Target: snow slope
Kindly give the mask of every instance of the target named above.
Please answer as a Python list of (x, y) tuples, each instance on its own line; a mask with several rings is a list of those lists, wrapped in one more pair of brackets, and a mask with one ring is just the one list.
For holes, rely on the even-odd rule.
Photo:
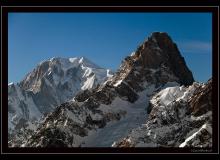
[(103, 128), (99, 129), (95, 132), (91, 132), (94, 134), (88, 136), (84, 141), (82, 145), (82, 147), (111, 147), (114, 141), (115, 141), (123, 137), (128, 134), (130, 130), (136, 127), (140, 124), (145, 122), (146, 116), (146, 111), (148, 98), (146, 95), (146, 91), (145, 91), (139, 94), (140, 98), (134, 103), (133, 104), (127, 101), (117, 98), (114, 100), (110, 106), (106, 106), (102, 105), (99, 107), (100, 109), (108, 107), (110, 111), (110, 109), (120, 109), (126, 111), (126, 115), (121, 119), (118, 121), (113, 121), (108, 124)]

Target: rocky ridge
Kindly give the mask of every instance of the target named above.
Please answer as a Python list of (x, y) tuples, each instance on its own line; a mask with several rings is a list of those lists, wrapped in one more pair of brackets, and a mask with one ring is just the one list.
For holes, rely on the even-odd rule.
[(179, 86), (173, 87), (169, 87), (165, 89), (154, 95), (150, 102), (149, 115), (144, 124), (137, 128), (132, 130), (127, 136), (118, 141), (113, 144), (114, 147), (212, 147), (212, 103), (211, 99), (212, 93), (212, 78), (206, 84), (202, 84), (195, 82), (189, 87)]

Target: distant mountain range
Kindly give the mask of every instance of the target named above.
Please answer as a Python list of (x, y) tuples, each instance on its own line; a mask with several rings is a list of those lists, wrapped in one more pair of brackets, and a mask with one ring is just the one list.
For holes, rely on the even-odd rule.
[(101, 68), (85, 58), (55, 58), (42, 62), (19, 83), (8, 85), (8, 103), (9, 111), (8, 116), (9, 130), (9, 141), (8, 143), (10, 147), (212, 147), (212, 78), (205, 84), (194, 81), (192, 73), (187, 66), (176, 45), (168, 34), (163, 32), (154, 32), (129, 56), (125, 58), (116, 73), (112, 73), (110, 70)]

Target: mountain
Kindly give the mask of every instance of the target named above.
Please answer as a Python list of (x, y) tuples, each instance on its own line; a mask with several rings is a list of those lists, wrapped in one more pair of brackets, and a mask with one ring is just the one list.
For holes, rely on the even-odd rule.
[(21, 81), (17, 84), (11, 83), (8, 86), (8, 122), (9, 126), (8, 129), (10, 134), (9, 138), (14, 134), (16, 135), (18, 131), (26, 129), (36, 130), (36, 122), (40, 120), (40, 118), (54, 110), (58, 106), (65, 102), (70, 100), (79, 92), (83, 90), (90, 90), (96, 87), (101, 83), (107, 79), (112, 76), (111, 71), (102, 68), (96, 65), (87, 59), (83, 57), (79, 58), (52, 58), (48, 60), (42, 62)]
[(128, 135), (130, 131), (145, 123), (148, 117), (149, 110), (152, 106), (151, 101), (154, 95), (166, 88), (180, 86), (186, 90), (190, 85), (194, 85), (194, 79), (192, 73), (188, 68), (176, 45), (167, 33), (159, 32), (155, 32), (150, 36), (137, 48), (137, 50), (123, 60), (121, 66), (115, 74), (97, 87), (93, 89), (84, 91), (79, 93), (70, 101), (62, 104), (46, 116), (43, 121), (38, 127), (35, 133), (23, 142), (22, 146), (27, 147), (110, 147), (115, 142)]
[(138, 127), (133, 129), (127, 136), (116, 142), (111, 146), (116, 147), (212, 147), (212, 103), (211, 99), (212, 95), (212, 78), (206, 84), (202, 84), (195, 82), (190, 86), (188, 87), (181, 86), (169, 87), (160, 91), (160, 92), (154, 95), (150, 101), (149, 110), (148, 109), (149, 115), (145, 123)]

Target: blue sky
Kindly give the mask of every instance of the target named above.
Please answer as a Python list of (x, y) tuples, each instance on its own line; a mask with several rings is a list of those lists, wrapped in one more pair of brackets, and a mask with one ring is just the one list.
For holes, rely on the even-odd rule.
[(212, 17), (211, 13), (9, 13), (8, 26), (8, 82), (18, 82), (40, 62), (53, 57), (79, 57), (84, 56), (100, 66), (105, 68), (109, 68), (115, 71), (117, 70), (125, 56), (130, 55), (131, 52), (136, 50), (137, 46), (140, 44), (154, 31), (167, 32), (176, 43), (188, 66), (192, 72), (196, 81), (205, 82), (212, 76)]

